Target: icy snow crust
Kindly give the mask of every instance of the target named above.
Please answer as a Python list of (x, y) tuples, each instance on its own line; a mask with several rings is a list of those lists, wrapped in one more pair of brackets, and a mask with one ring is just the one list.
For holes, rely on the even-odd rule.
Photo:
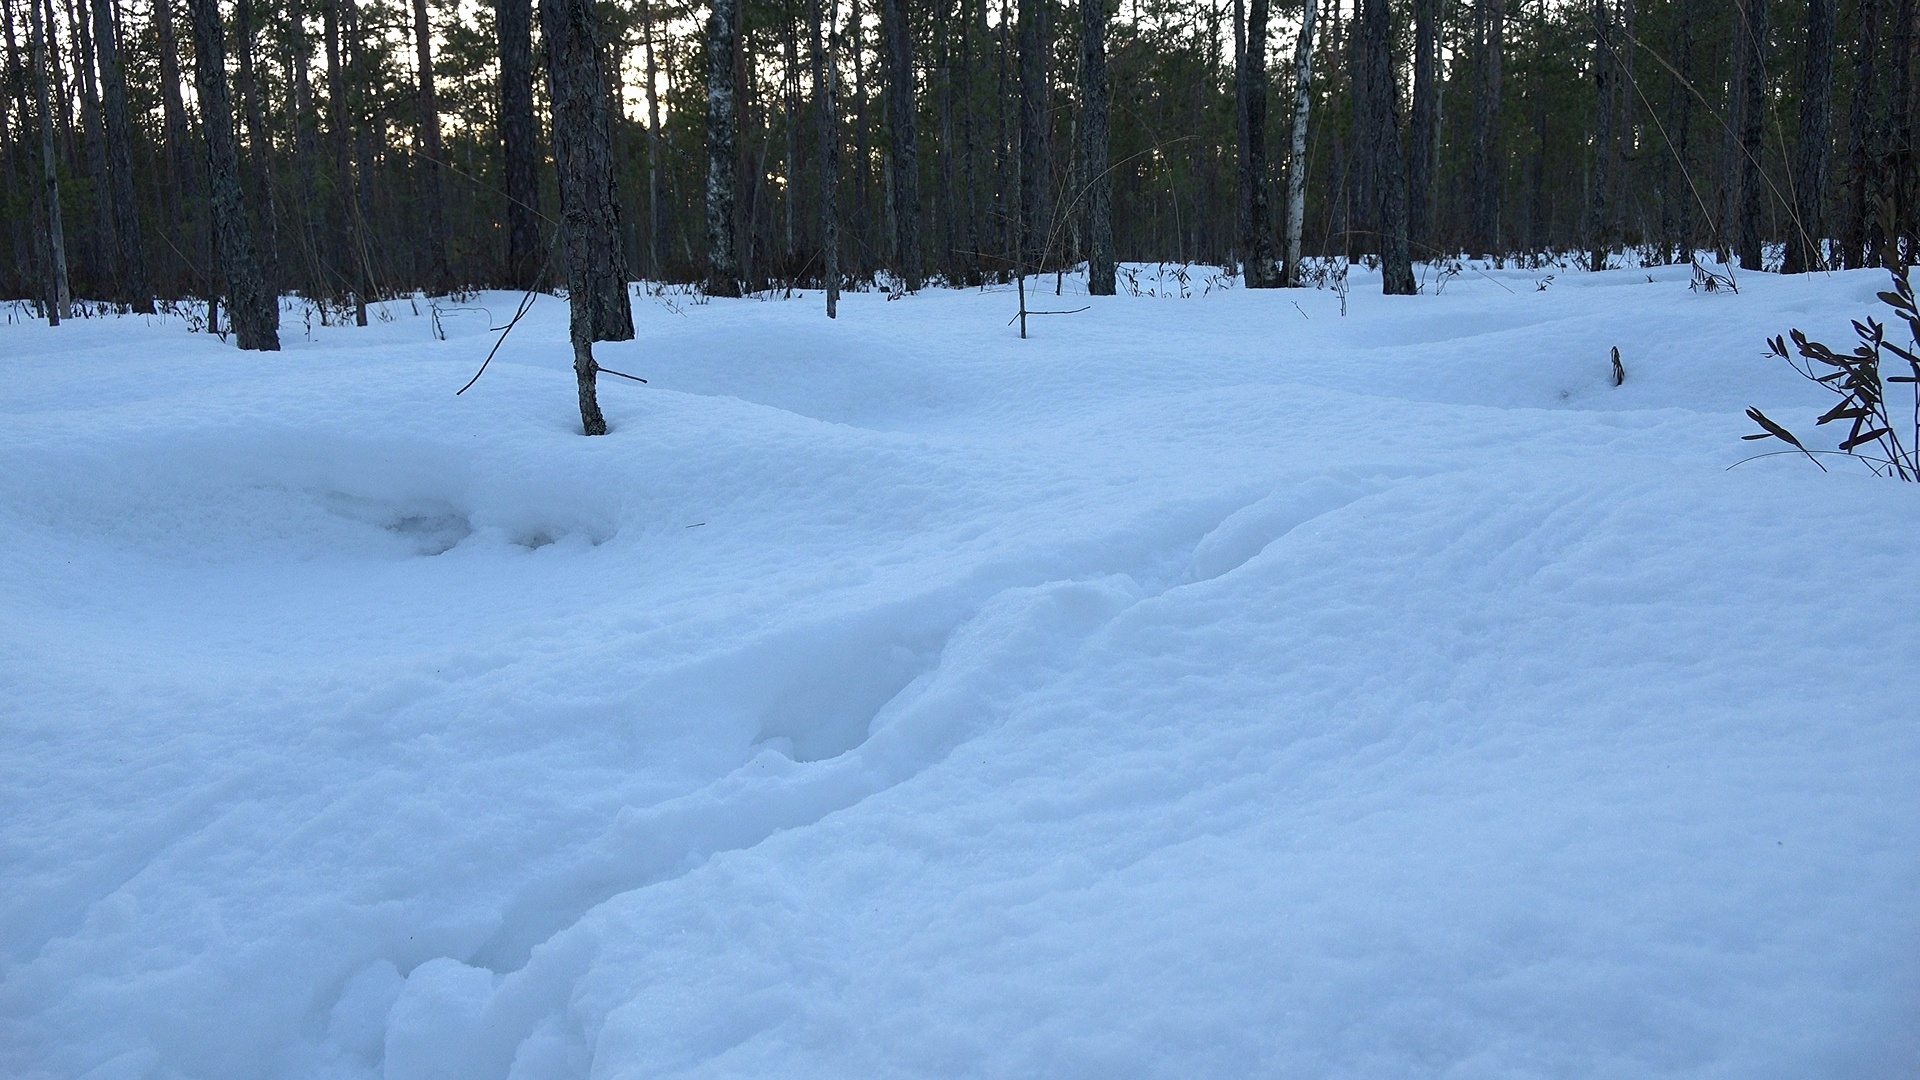
[(603, 382), (611, 436), (579, 437), (561, 301), (543, 299), (472, 392), (455, 399), (515, 297), (444, 315), (445, 342), (401, 302), (389, 324), (285, 333), (285, 353), (261, 356), (140, 318), (0, 328), (0, 964), (0, 1075), (35, 1080), (556, 1080), (580, 1077), (1892, 1077), (1920, 1069), (1920, 671), (1914, 664), (1920, 501), (1909, 487), (1782, 457), (1741, 466), (1746, 404), (1799, 420), (1826, 404), (1761, 347), (1792, 324), (1833, 340), (1870, 308), (1880, 275), (1743, 276), (1739, 296), (1695, 294), (1672, 268), (1592, 274), (1467, 273), (1436, 297), (1384, 298), (1357, 273), (1347, 318), (1328, 291), (1101, 299), (1015, 339), (1009, 293), (851, 294), (830, 324), (817, 300), (636, 306), (637, 341), (598, 346), (601, 361), (654, 383)]

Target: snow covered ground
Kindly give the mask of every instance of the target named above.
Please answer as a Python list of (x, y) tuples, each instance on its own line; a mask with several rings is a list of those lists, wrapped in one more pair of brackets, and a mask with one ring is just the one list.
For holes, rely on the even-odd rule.
[(1826, 401), (1762, 348), (1791, 325), (1838, 342), (1885, 282), (1878, 273), (1743, 278), (1739, 295), (1694, 293), (1672, 268), (1593, 273), (1468, 272), (1423, 298), (1383, 298), (1357, 273), (1346, 317), (1330, 291), (1074, 299), (1018, 341), (1010, 293), (851, 294), (831, 324), (818, 300), (636, 303), (637, 341), (598, 347), (603, 363), (654, 382), (602, 381), (612, 435), (579, 437), (561, 301), (543, 299), (472, 391), (456, 398), (516, 298), (493, 293), (443, 317), (444, 342), (403, 302), (368, 329), (283, 327), (283, 354), (244, 354), (168, 319), (0, 326), (0, 1075), (28, 1080), (556, 1080), (579, 1077), (1896, 1077), (1920, 1072), (1920, 527), (1920, 491), (1784, 456), (1744, 464), (1747, 404), (1806, 427)]

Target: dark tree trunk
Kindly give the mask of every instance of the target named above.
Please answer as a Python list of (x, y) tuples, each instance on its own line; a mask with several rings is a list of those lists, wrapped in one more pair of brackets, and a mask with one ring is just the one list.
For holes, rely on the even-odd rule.
[(664, 221), (661, 178), (661, 148), (658, 82), (659, 76), (655, 48), (651, 0), (642, 0), (641, 6), (647, 85), (648, 119), (648, 275), (657, 280), (661, 279), (660, 250), (663, 242), (670, 248), (671, 244)]
[(886, 42), (889, 141), (892, 173), (891, 188), (895, 236), (896, 269), (908, 291), (916, 291), (921, 287), (920, 214), (918, 147), (915, 119), (915, 93), (908, 0), (881, 0), (883, 26)]
[(1736, 26), (1739, 62), (1742, 72), (1743, 101), (1740, 113), (1740, 151), (1736, 158), (1736, 188), (1739, 193), (1738, 237), (1736, 252), (1744, 269), (1760, 269), (1762, 253), (1762, 155), (1766, 101), (1766, 43), (1769, 30), (1766, 0), (1735, 0), (1744, 10), (1744, 28)]
[(1694, 11), (1697, 0), (1678, 0), (1676, 72), (1669, 72), (1667, 83), (1672, 144), (1671, 155), (1662, 157), (1663, 171), (1669, 158), (1680, 175), (1677, 183), (1662, 182), (1663, 219), (1673, 259), (1691, 261), (1697, 245), (1693, 213), (1699, 196), (1692, 173), (1691, 143), (1693, 107)]
[(533, 95), (531, 37), (531, 0), (494, 0), (500, 55), (499, 84), (507, 234), (507, 280), (516, 287), (531, 288), (542, 263), (539, 218), (539, 190), (536, 177), (537, 141)]
[(208, 170), (212, 225), (221, 272), (225, 279), (228, 314), (239, 347), (244, 350), (278, 351), (278, 302), (261, 277), (242, 189), (225, 70), (224, 29), (220, 20), (217, 0), (190, 0), (194, 39), (196, 85), (208, 155)]
[(1378, 193), (1378, 221), (1383, 292), (1387, 295), (1413, 295), (1418, 291), (1411, 265), (1407, 232), (1405, 171), (1403, 167), (1399, 130), (1398, 84), (1394, 74), (1392, 49), (1393, 31), (1389, 0), (1364, 0), (1367, 78), (1370, 102), (1369, 124), (1374, 161), (1373, 173)]
[(1409, 188), (1408, 215), (1410, 242), (1424, 252), (1432, 250), (1434, 243), (1434, 186), (1437, 173), (1439, 108), (1436, 66), (1438, 0), (1414, 0), (1415, 30), (1413, 60), (1413, 81), (1408, 162)]
[[(1535, 109), (1534, 124), (1535, 145), (1529, 180), (1529, 243), (1535, 251), (1543, 251), (1549, 246), (1551, 222), (1545, 184), (1546, 167), (1549, 133), (1549, 116), (1544, 65), (1536, 60), (1532, 79)], [(1546, 0), (1540, 0), (1535, 17), (1538, 25), (1545, 26), (1547, 15)]]
[(1593, 171), (1589, 194), (1587, 229), (1590, 255), (1589, 266), (1592, 271), (1605, 270), (1611, 248), (1609, 196), (1613, 188), (1615, 96), (1618, 91), (1613, 22), (1607, 0), (1590, 0), (1590, 12), (1595, 32), (1594, 70), (1597, 87)]
[[(609, 84), (601, 66), (598, 22), (592, 0), (541, 0), (540, 13), (548, 69), (555, 163), (560, 180), (562, 241), (567, 253), (569, 301), (576, 335), (584, 333), (589, 341), (630, 340), (634, 335), (611, 142)], [(583, 385), (583, 412), (591, 386)]]
[(154, 297), (146, 269), (132, 169), (125, 74), (118, 43), (118, 26), (110, 0), (92, 0), (92, 14), (100, 66), (115, 232), (119, 245), (119, 260), (123, 301), (130, 302), (136, 312), (153, 313)]
[[(1109, 94), (1105, 46), (1106, 0), (1080, 0), (1083, 36), (1082, 41), (1081, 74), (1084, 109), (1081, 134), (1088, 257), (1088, 288), (1091, 295), (1114, 295), (1116, 291), (1116, 271), (1112, 225), (1111, 194), (1112, 187), (1109, 172)], [(1262, 9), (1267, 0), (1255, 0)]]
[(1886, 243), (1897, 246), (1892, 259), (1898, 265), (1908, 265), (1920, 257), (1920, 216), (1920, 156), (1915, 127), (1920, 121), (1920, 80), (1915, 69), (1920, 63), (1920, 1), (1900, 0), (1896, 12), (1894, 49), (1897, 63), (1893, 100), (1891, 104), (1891, 127), (1898, 140), (1892, 150), (1891, 189), (1891, 225), (1894, 232), (1885, 238)]
[(1367, 17), (1361, 5), (1366, 0), (1355, 0), (1356, 5), (1348, 31), (1346, 51), (1350, 86), (1351, 140), (1344, 206), (1346, 223), (1344, 231), (1348, 256), (1378, 250), (1376, 210), (1372, 200), (1377, 183), (1377, 155), (1374, 149), (1374, 100), (1369, 81), (1370, 67), (1367, 55)]
[(427, 253), (427, 274), (433, 292), (443, 292), (451, 287), (451, 275), (447, 259), (443, 183), (441, 174), (443, 153), (440, 121), (433, 74), (430, 24), (426, 0), (413, 0), (414, 29), (418, 88), (417, 130), (421, 148), (420, 175)]
[(258, 252), (262, 278), (270, 294), (278, 296), (279, 281), (277, 241), (277, 216), (274, 211), (270, 164), (272, 151), (266, 126), (264, 105), (255, 63), (252, 0), (237, 0), (235, 36), (239, 52), (236, 78), (246, 124), (248, 152), (246, 156), (249, 199), (257, 213), (253, 223), (260, 242)]
[(1872, 114), (1881, 14), (1881, 0), (1863, 0), (1859, 7), (1859, 38), (1854, 56), (1854, 86), (1849, 119), (1848, 182), (1842, 228), (1842, 254), (1845, 267), (1854, 268), (1871, 265), (1870, 221), (1873, 161), (1877, 151)]
[(91, 258), (88, 263), (95, 271), (95, 278), (108, 294), (118, 297), (121, 292), (107, 150), (95, 75), (96, 57), (89, 21), (79, 17), (71, 0), (67, 0), (66, 9), (74, 53), (73, 60), (81, 97), (81, 117), (86, 150), (88, 175), (92, 185), (95, 225), (90, 241)]
[(329, 134), (333, 152), (336, 205), (340, 220), (334, 236), (340, 247), (336, 263), (353, 301), (356, 325), (367, 326), (366, 304), (371, 285), (365, 235), (364, 202), (364, 176), (356, 173), (352, 147), (358, 142), (355, 119), (350, 114), (347, 88), (352, 38), (357, 21), (352, 0), (326, 0), (325, 27), (329, 90)]
[(1473, 151), (1471, 185), (1471, 221), (1472, 245), (1477, 253), (1492, 255), (1499, 250), (1498, 224), (1501, 166), (1499, 143), (1505, 0), (1478, 0), (1475, 16), (1478, 43), (1477, 82), (1473, 120)]
[(1043, 0), (1020, 0), (1016, 30), (1019, 74), (1019, 211), (1017, 273), (1039, 270), (1048, 253), (1047, 193), (1049, 161), (1047, 151), (1048, 117)]
[(1830, 181), (1830, 120), (1832, 104), (1832, 60), (1836, 23), (1836, 0), (1808, 0), (1808, 19), (1802, 71), (1801, 102), (1795, 191), (1797, 210), (1788, 232), (1784, 273), (1798, 273), (1826, 266), (1820, 245), (1825, 234), (1825, 200)]
[(41, 0), (31, 0), (30, 49), (33, 55), (36, 109), (39, 118), (43, 209), (46, 216), (46, 239), (49, 279), (45, 284), (49, 325), (56, 326), (70, 315), (71, 301), (55, 148), (54, 125), (49, 92), (49, 70), (52, 65), (50, 44), (46, 26), (52, 20), (42, 15)]
[(707, 39), (708, 79), (706, 126), (708, 161), (705, 201), (706, 211), (708, 268), (706, 290), (710, 295), (736, 297), (741, 295), (740, 272), (735, 243), (736, 164), (735, 7), (741, 0), (713, 0)]
[(838, 122), (835, 97), (836, 69), (839, 35), (834, 11), (829, 10), (825, 19), (829, 36), (823, 49), (820, 0), (809, 0), (809, 16), (811, 27), (811, 62), (817, 124), (820, 198), (821, 253), (827, 316), (835, 319), (840, 288), (837, 193), (839, 156)]
[(290, 72), (289, 79), (297, 188), (295, 199), (303, 258), (306, 265), (306, 290), (311, 295), (324, 291), (324, 272), (319, 237), (312, 207), (318, 194), (314, 170), (319, 155), (314, 127), (312, 87), (309, 68), (310, 50), (301, 0), (289, 0), (288, 15)]
[(1245, 284), (1249, 288), (1277, 288), (1282, 284), (1271, 225), (1266, 142), (1268, 91), (1266, 71), (1268, 0), (1252, 0), (1243, 14), (1243, 0), (1235, 0), (1236, 77), (1238, 245), (1242, 259)]

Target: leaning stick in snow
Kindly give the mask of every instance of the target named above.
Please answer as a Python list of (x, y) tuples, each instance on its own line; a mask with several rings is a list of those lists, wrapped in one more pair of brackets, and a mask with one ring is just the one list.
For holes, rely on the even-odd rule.
[(517, 324), (530, 310), (533, 305), (541, 283), (551, 266), (554, 254), (557, 250), (561, 230), (555, 229), (555, 241), (550, 247), (547, 259), (533, 283), (523, 296), (515, 314), (500, 331), (500, 335), (477, 371), (463, 387), (456, 392), (456, 396), (462, 395), (475, 384), (487, 368), (506, 338)]

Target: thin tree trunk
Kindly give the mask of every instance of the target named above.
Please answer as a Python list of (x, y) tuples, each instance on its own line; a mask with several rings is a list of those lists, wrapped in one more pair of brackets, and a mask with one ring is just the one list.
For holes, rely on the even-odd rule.
[(431, 28), (426, 0), (412, 0), (418, 88), (418, 107), (417, 128), (422, 149), (421, 176), (429, 281), (433, 292), (443, 292), (451, 287), (451, 274), (447, 259), (447, 241), (443, 206), (444, 194), (441, 174), (443, 153), (440, 121), (435, 89), (431, 45)]
[(1392, 48), (1393, 32), (1389, 0), (1365, 0), (1367, 82), (1371, 101), (1370, 116), (1371, 142), (1374, 153), (1374, 177), (1378, 192), (1381, 270), (1384, 295), (1413, 295), (1418, 292), (1411, 265), (1407, 232), (1405, 176), (1399, 132), (1398, 82), (1394, 74)]
[(886, 37), (890, 159), (892, 168), (891, 187), (895, 235), (896, 268), (908, 292), (918, 291), (922, 283), (918, 143), (915, 119), (915, 91), (908, 0), (881, 0), (883, 31)]
[(1288, 171), (1288, 195), (1285, 274), (1288, 287), (1301, 287), (1302, 238), (1307, 177), (1307, 140), (1311, 94), (1311, 76), (1313, 37), (1317, 0), (1304, 0), (1301, 27), (1296, 45), (1294, 64), (1294, 103)]
[(829, 35), (823, 49), (820, 0), (809, 0), (809, 16), (811, 27), (811, 60), (819, 150), (821, 252), (827, 317), (836, 318), (840, 286), (837, 199), (839, 144), (835, 91), (838, 39), (837, 11), (831, 6), (825, 15)]
[(1832, 61), (1837, 15), (1835, 0), (1808, 0), (1808, 17), (1802, 75), (1796, 186), (1797, 219), (1789, 229), (1783, 271), (1792, 274), (1825, 267), (1825, 261), (1820, 245), (1825, 233), (1825, 200), (1830, 181), (1830, 120), (1832, 104)]
[(1736, 158), (1739, 207), (1737, 253), (1743, 268), (1760, 269), (1762, 256), (1762, 185), (1761, 162), (1766, 104), (1765, 49), (1769, 30), (1766, 0), (1736, 0), (1736, 4), (1744, 8), (1744, 28), (1736, 27), (1744, 96), (1740, 117), (1740, 152)]
[(50, 280), (45, 284), (49, 325), (56, 326), (70, 316), (71, 302), (55, 148), (54, 125), (48, 86), (51, 48), (44, 23), (40, 0), (31, 0), (30, 50), (33, 55), (36, 109), (39, 118), (44, 212), (46, 216), (46, 241), (49, 257)]
[(1438, 0), (1414, 0), (1415, 29), (1413, 59), (1413, 81), (1408, 162), (1409, 189), (1408, 212), (1410, 242), (1425, 252), (1434, 247), (1434, 190), (1438, 161), (1439, 94), (1436, 67)]
[(658, 82), (659, 74), (655, 52), (654, 31), (650, 0), (642, 0), (641, 9), (647, 84), (648, 128), (648, 275), (655, 280), (663, 279), (660, 263), (660, 247), (664, 231), (660, 162), (661, 150)]
[(1691, 133), (1693, 110), (1694, 10), (1697, 0), (1678, 0), (1677, 73), (1670, 72), (1668, 79), (1669, 113), (1672, 125), (1672, 161), (1680, 176), (1679, 183), (1663, 186), (1663, 204), (1671, 223), (1667, 231), (1674, 259), (1691, 261), (1697, 246), (1693, 214), (1697, 197), (1692, 176)]
[(105, 129), (108, 152), (115, 231), (119, 244), (122, 296), (138, 313), (154, 312), (154, 296), (147, 275), (133, 179), (126, 94), (125, 69), (118, 46), (118, 26), (110, 0), (93, 0), (91, 6), (101, 73)]
[(1473, 152), (1471, 187), (1471, 228), (1476, 254), (1495, 255), (1499, 249), (1498, 218), (1501, 166), (1499, 141), (1505, 0), (1478, 0), (1476, 14), (1479, 55), (1477, 59), (1478, 79), (1473, 120)]
[(1019, 76), (1019, 249), (1016, 254), (1017, 274), (1039, 269), (1047, 254), (1047, 181), (1048, 163), (1046, 151), (1047, 101), (1043, 0), (1020, 0), (1016, 28)]
[(1266, 71), (1268, 0), (1251, 0), (1243, 15), (1242, 0), (1235, 0), (1237, 157), (1239, 246), (1242, 257), (1244, 280), (1247, 288), (1277, 288), (1281, 283), (1280, 269), (1274, 256), (1267, 180), (1266, 123), (1268, 89)]
[(782, 202), (784, 241), (783, 256), (789, 265), (786, 273), (790, 278), (799, 269), (793, 265), (796, 250), (795, 227), (796, 211), (801, 195), (798, 131), (800, 123), (800, 81), (796, 22), (796, 16), (783, 20), (785, 54), (784, 101), (784, 175), (786, 179)]
[(555, 164), (560, 178), (562, 238), (567, 254), (569, 300), (575, 334), (584, 333), (589, 341), (630, 340), (634, 335), (611, 142), (609, 83), (602, 68), (598, 21), (592, 0), (541, 0), (540, 17), (548, 68)]
[[(1086, 229), (1088, 248), (1088, 290), (1091, 295), (1114, 295), (1116, 291), (1116, 271), (1112, 222), (1112, 185), (1109, 170), (1109, 97), (1105, 36), (1107, 18), (1105, 0), (1080, 0), (1083, 29), (1081, 71), (1084, 114), (1081, 131), (1086, 209)], [(1255, 0), (1263, 9), (1267, 0)]]
[(221, 272), (225, 278), (229, 317), (238, 345), (243, 350), (278, 351), (278, 300), (262, 279), (256, 259), (251, 227), (242, 193), (225, 66), (224, 29), (220, 20), (217, 0), (190, 0), (194, 39), (196, 85), (208, 155), (208, 170), (213, 229)]
[(1590, 0), (1590, 12), (1595, 34), (1594, 69), (1597, 87), (1593, 177), (1590, 186), (1587, 230), (1590, 250), (1589, 266), (1592, 271), (1605, 270), (1611, 246), (1609, 232), (1611, 218), (1607, 200), (1613, 188), (1612, 178), (1615, 107), (1618, 68), (1615, 63), (1612, 19), (1607, 0)]
[(306, 291), (311, 296), (324, 290), (324, 273), (317, 227), (312, 207), (318, 195), (314, 172), (318, 154), (314, 123), (312, 89), (309, 65), (310, 50), (301, 0), (289, 0), (288, 11), (289, 46), (289, 80), (297, 188), (295, 200), (303, 254), (307, 265)]
[(735, 249), (736, 156), (734, 6), (740, 0), (713, 0), (708, 26), (708, 81), (706, 127), (708, 155), (706, 206), (708, 275), (706, 289), (710, 295), (736, 297), (741, 295), (740, 272)]

